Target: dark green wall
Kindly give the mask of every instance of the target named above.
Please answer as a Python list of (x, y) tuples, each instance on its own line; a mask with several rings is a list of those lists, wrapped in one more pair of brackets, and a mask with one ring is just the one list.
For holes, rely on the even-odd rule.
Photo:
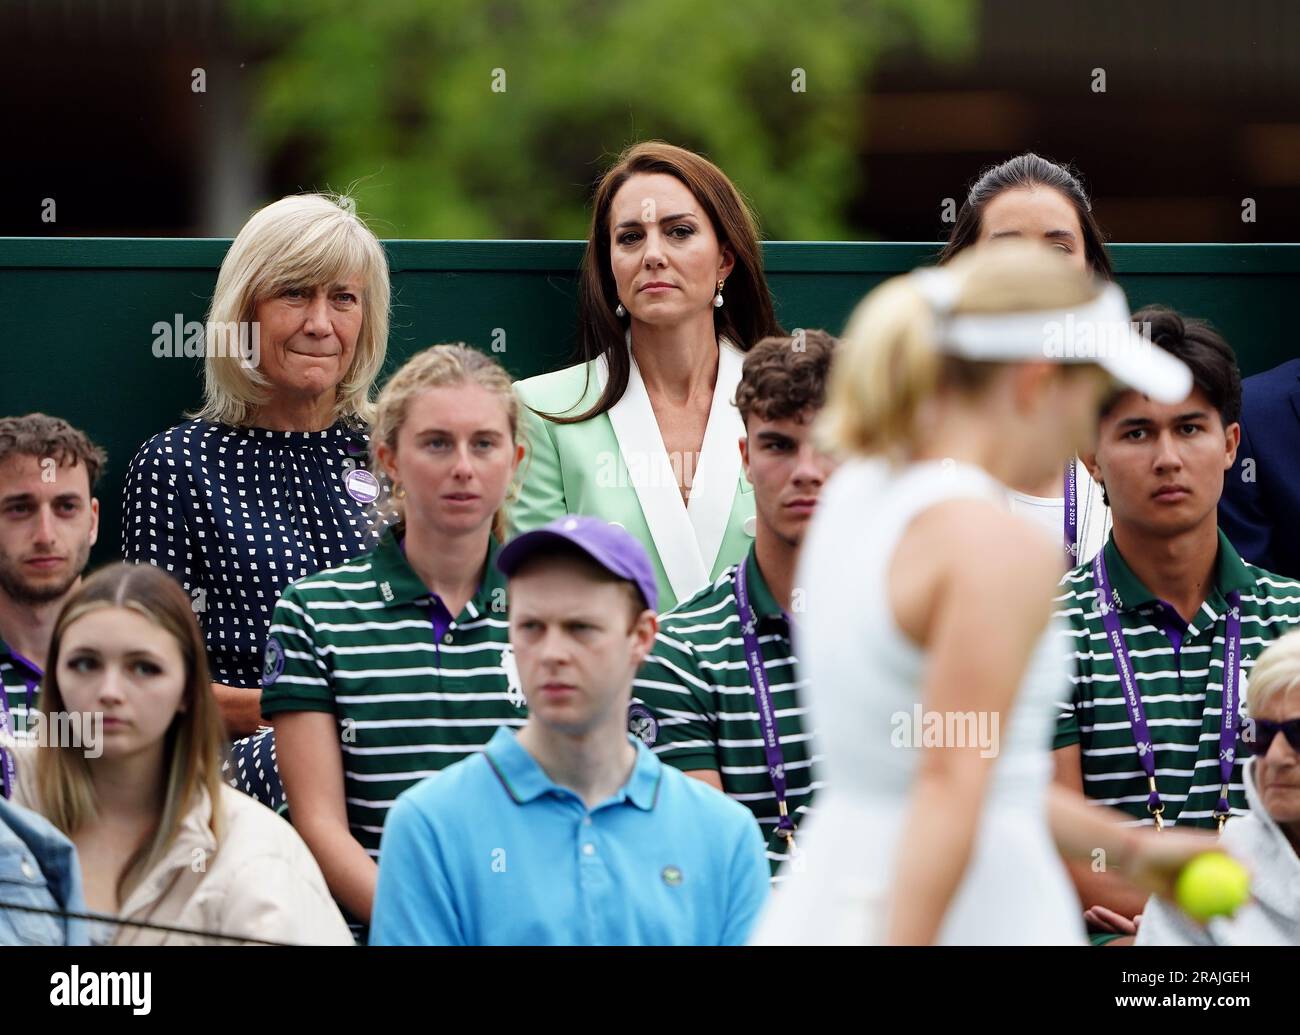
[[(63, 417), (86, 431), (109, 451), (109, 462), (99, 489), (104, 520), (94, 562), (108, 560), (119, 548), (120, 487), (130, 457), (146, 438), (180, 420), (200, 400), (200, 360), (154, 358), (152, 326), (160, 320), (202, 321), (227, 240), (0, 239), (0, 312), (4, 330), (0, 371), (0, 415), (42, 411)], [(489, 349), (497, 327), (506, 332), (501, 361), (518, 377), (545, 371), (568, 362), (574, 349), (575, 274), (583, 246), (580, 242), (385, 241), (393, 272), (393, 313), (387, 374), (419, 347), (458, 339)], [(1300, 245), (1119, 245), (1112, 246), (1117, 273), (1134, 309), (1155, 300), (1213, 321), (1237, 350), (1244, 374), (1255, 373), (1300, 353), (1286, 316), (1300, 288)], [(823, 327), (837, 333), (857, 299), (887, 276), (930, 262), (938, 249), (932, 244), (774, 242), (765, 246), (769, 279), (784, 327)]]

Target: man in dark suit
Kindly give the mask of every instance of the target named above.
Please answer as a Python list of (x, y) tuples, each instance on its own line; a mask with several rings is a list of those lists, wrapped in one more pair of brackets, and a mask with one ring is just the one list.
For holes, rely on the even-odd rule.
[(1267, 570), (1300, 579), (1300, 358), (1244, 380), (1240, 444), (1235, 465), (1226, 477), (1219, 508), (1220, 527), (1244, 559)]

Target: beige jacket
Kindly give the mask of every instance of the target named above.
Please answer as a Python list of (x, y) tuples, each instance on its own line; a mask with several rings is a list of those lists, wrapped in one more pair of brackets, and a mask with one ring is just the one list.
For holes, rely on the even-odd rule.
[[(211, 803), (207, 793), (184, 819), (176, 840), (162, 861), (129, 894), (120, 913), (120, 918), (188, 928), (245, 939), (302, 944), (353, 945), (353, 937), (329, 893), (317, 863), (296, 831), (283, 819), (252, 798), (224, 784), (220, 787), (224, 824), (220, 846), (210, 829)], [(112, 940), (114, 944), (192, 944), (231, 945), (240, 941), (121, 926)], [(24, 782), (20, 771), (13, 800), (40, 812), (39, 805), (31, 800), (31, 781)]]

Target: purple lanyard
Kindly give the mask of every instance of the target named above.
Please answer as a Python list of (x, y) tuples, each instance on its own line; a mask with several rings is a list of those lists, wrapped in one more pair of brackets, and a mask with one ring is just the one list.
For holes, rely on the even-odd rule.
[[(26, 669), (21, 679), (27, 688), (27, 720), (31, 721), (31, 695), (40, 684), (41, 670), (15, 650), (10, 650), (16, 665)], [(0, 796), (7, 798), (13, 795), (14, 767), (14, 754), (0, 746), (0, 761), (4, 761), (0, 768)], [(9, 722), (9, 692), (5, 689), (4, 680), (0, 680), (0, 742), (8, 741), (13, 734), (13, 729)], [(35, 673), (35, 680), (30, 675)]]
[(11, 735), (10, 715), (8, 697), (2, 682), (0, 680), (0, 796), (8, 800), (11, 796), (16, 771), (13, 751), (6, 749), (4, 745), (9, 742)]
[[(1104, 551), (1099, 551), (1093, 561), (1093, 572), (1102, 620), (1114, 662), (1121, 680), (1124, 698), (1140, 761), (1148, 781), (1149, 791), (1147, 807), (1154, 818), (1157, 829), (1163, 829), (1163, 805), (1156, 789), (1154, 747), (1116, 608), (1116, 603), (1103, 558)], [(1226, 595), (1225, 634), (1222, 705), (1219, 753), (1221, 788), (1214, 814), (1221, 830), (1230, 812), (1228, 793), (1235, 760), (1236, 725), (1238, 698), (1241, 631), (1240, 622), (1240, 592), (1233, 590)]]
[(1075, 461), (1072, 457), (1067, 463), (1064, 481), (1064, 537), (1067, 560), (1067, 567), (1072, 568), (1079, 563), (1077, 478)]
[(787, 786), (776, 718), (757, 634), (757, 618), (750, 603), (747, 585), (747, 561), (742, 561), (737, 569), (736, 584), (737, 603), (744, 645), (745, 659), (751, 685), (755, 693), (767, 767), (777, 802), (779, 817), (777, 831), (791, 843), (795, 826), (788, 813), (787, 800)]
[[(8, 694), (2, 680), (0, 680), (0, 762), (0, 795), (7, 800), (11, 797), (16, 776), (16, 765), (14, 752), (3, 748), (3, 743), (8, 741), (13, 734)], [(16, 664), (26, 670), (22, 677), (26, 688), (26, 703), (28, 722), (32, 711), (32, 696), (35, 689), (39, 684), (41, 670), (21, 654), (11, 650), (11, 654)], [(30, 677), (31, 672), (37, 674), (35, 679)]]

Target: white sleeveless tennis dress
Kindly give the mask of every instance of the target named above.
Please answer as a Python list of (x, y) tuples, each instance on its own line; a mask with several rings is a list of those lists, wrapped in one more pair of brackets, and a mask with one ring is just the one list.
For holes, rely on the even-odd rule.
[[(796, 837), (801, 860), (787, 865), (788, 877), (776, 888), (752, 940), (758, 944), (873, 944), (883, 939), (900, 833), (920, 756), (924, 719), (920, 694), (927, 658), (899, 629), (883, 592), (889, 564), (901, 535), (915, 516), (941, 500), (976, 497), (1007, 507), (1007, 489), (978, 467), (944, 460), (891, 468), (884, 460), (859, 460), (843, 465), (829, 481), (804, 545), (796, 585), (805, 592), (806, 609), (797, 626), (796, 647), (807, 681), (807, 702), (821, 740), (826, 785)], [(969, 864), (939, 931), (942, 944), (1054, 944), (1086, 942), (1081, 907), (1049, 832), (1045, 801), (1053, 770), (1051, 751), (1057, 701), (1064, 698), (1067, 670), (1060, 625), (1051, 624), (1040, 639), (1013, 704), (995, 732), (987, 715), (982, 732), (977, 720), (953, 725), (949, 737), (965, 736), (997, 750)], [(998, 620), (995, 601), (973, 600), (968, 604), (989, 624)]]

